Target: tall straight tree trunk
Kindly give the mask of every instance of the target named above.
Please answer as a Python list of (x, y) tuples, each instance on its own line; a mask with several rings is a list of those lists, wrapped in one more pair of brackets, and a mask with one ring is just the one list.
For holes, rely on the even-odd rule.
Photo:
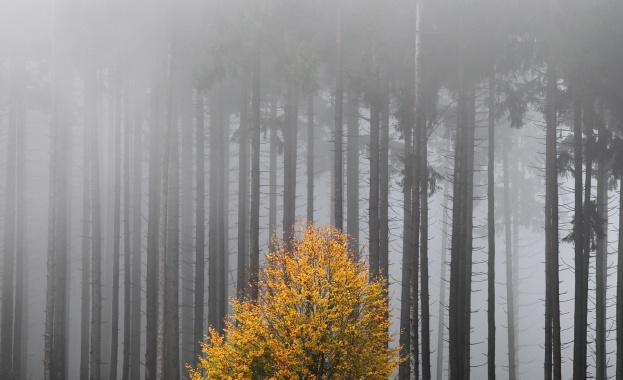
[(421, 262), (420, 266), (421, 274), (421, 311), (422, 317), (421, 324), (422, 346), (422, 378), (426, 380), (431, 380), (430, 339), (430, 307), (428, 259), (428, 171), (427, 148), (427, 134), (426, 121), (424, 121), (420, 133), (422, 136), (420, 140), (420, 161), (421, 169), (420, 173), (421, 179), (420, 187), (421, 185), (420, 195), (421, 199), (420, 208), (420, 232), (421, 236), (420, 243), (420, 254)]
[(307, 114), (308, 118), (307, 133), (307, 204), (307, 223), (312, 224), (314, 220), (314, 105), (313, 92), (308, 95), (308, 103)]
[[(407, 118), (406, 122), (403, 122), (404, 144), (404, 151), (403, 204), (403, 245), (402, 262), (401, 285), (400, 322), (400, 336), (399, 341), (401, 348), (400, 356), (404, 357), (408, 356), (410, 351), (410, 288), (411, 266), (411, 256), (413, 251), (412, 242), (412, 224), (411, 215), (412, 209), (411, 204), (413, 176), (412, 163), (413, 163), (412, 140), (412, 132), (413, 128), (412, 121)], [(410, 378), (410, 361), (405, 361), (399, 365), (399, 380), (406, 380)]]
[(507, 309), (507, 336), (509, 380), (515, 380), (516, 375), (515, 350), (515, 336), (514, 332), (515, 326), (515, 314), (513, 296), (513, 285), (514, 281), (513, 274), (513, 257), (514, 253), (512, 250), (511, 209), (510, 186), (509, 159), (508, 152), (513, 142), (507, 140), (506, 146), (503, 150), (504, 202), (504, 224), (505, 238), (506, 260), (506, 287)]
[(420, 28), (422, 16), (422, 6), (420, 1), (416, 1), (415, 26), (414, 72), (414, 89), (413, 120), (414, 124), (413, 135), (413, 146), (414, 150), (413, 161), (412, 203), (411, 224), (413, 229), (412, 234), (411, 276), (410, 281), (411, 290), (410, 311), (410, 379), (415, 380), (419, 378), (419, 341), (418, 337), (419, 317), (418, 311), (419, 283), (420, 221), (420, 198), (421, 182), (420, 143), (422, 136), (420, 132), (423, 120), (422, 109), (422, 68), (421, 45), (421, 32)]
[(119, 68), (117, 64), (116, 76), (115, 95), (114, 146), (114, 182), (113, 227), (113, 246), (112, 269), (112, 305), (111, 326), (112, 330), (110, 352), (110, 363), (109, 380), (115, 380), (117, 373), (118, 351), (119, 319), (119, 291), (120, 251), (121, 207), (121, 103), (121, 99), (119, 73)]
[(336, 82), (335, 109), (334, 133), (334, 207), (335, 227), (339, 230), (343, 230), (343, 150), (342, 146), (343, 134), (343, 81), (342, 36), (342, 1), (338, 0), (337, 9), (336, 34), (336, 61), (337, 65)]
[[(492, 68), (489, 78), (488, 105), (488, 189), (487, 197), (488, 217), (487, 223), (488, 229), (488, 290), (487, 316), (488, 322), (488, 335), (487, 339), (488, 343), (487, 357), (488, 367), (488, 380), (494, 380), (496, 376), (495, 345), (496, 347), (495, 305), (495, 213), (494, 215), (495, 201), (494, 197), (495, 191), (495, 118), (494, 111), (495, 101), (495, 78), (494, 69)], [(507, 203), (504, 208), (508, 207)]]
[(81, 303), (81, 334), (80, 357), (80, 380), (89, 380), (89, 349), (90, 327), (90, 292), (91, 280), (90, 276), (91, 266), (91, 241), (92, 237), (91, 230), (92, 223), (91, 218), (91, 156), (91, 149), (89, 148), (91, 143), (92, 116), (89, 109), (90, 105), (86, 103), (87, 99), (85, 99), (84, 112), (83, 148), (83, 199), (82, 222), (82, 280)]
[[(181, 150), (180, 154), (181, 162), (181, 227), (180, 231), (181, 289), (181, 351), (182, 367), (187, 363), (193, 363), (193, 287), (194, 279), (193, 256), (194, 250), (193, 221), (194, 217), (193, 202), (193, 135), (192, 112), (192, 96), (193, 92), (191, 88), (185, 87), (183, 92), (181, 116)], [(183, 376), (189, 377), (188, 371), (182, 368)]]
[(620, 180), (619, 189), (619, 226), (617, 254), (617, 282), (616, 305), (616, 359), (616, 374), (615, 379), (619, 380), (623, 379), (623, 323), (620, 322), (623, 321), (623, 228), (620, 227), (623, 226), (623, 166), (619, 171)]
[(359, 96), (354, 90), (348, 91), (347, 116), (347, 191), (347, 232), (351, 239), (350, 244), (353, 251), (358, 257), (359, 251), (359, 154)]
[(200, 343), (203, 339), (204, 331), (203, 325), (204, 313), (205, 259), (205, 177), (204, 166), (205, 152), (204, 103), (203, 89), (197, 88), (195, 93), (196, 97), (196, 120), (196, 203), (196, 241), (194, 297), (193, 343), (193, 365), (197, 366), (201, 348)]
[[(251, 288), (251, 295), (254, 300), (258, 298), (259, 264), (259, 217), (260, 195), (260, 140), (261, 124), (260, 101), (260, 49), (259, 42), (254, 52), (253, 71), (252, 75), (251, 134), (251, 194), (250, 217), (250, 272), (249, 281)], [(275, 196), (274, 192), (275, 178), (271, 175), (271, 204), (275, 201), (272, 197)], [(275, 143), (276, 135), (275, 137), (276, 129), (273, 124), (271, 132), (271, 148)], [(275, 153), (271, 150), (271, 171), (275, 170), (275, 159), (272, 155)], [(271, 234), (275, 231), (270, 230)], [(275, 223), (273, 214), (273, 223)], [(276, 107), (274, 103), (272, 107)], [(275, 212), (271, 208), (271, 212)]]
[(284, 238), (286, 245), (289, 245), (294, 233), (295, 217), (296, 191), (297, 144), (298, 124), (298, 87), (291, 82), (288, 86), (288, 92), (286, 102), (286, 112), (285, 110), (286, 122), (284, 128), (284, 197), (283, 226)]
[(167, 221), (166, 276), (165, 328), (166, 337), (165, 348), (165, 379), (170, 380), (178, 380), (180, 375), (179, 356), (179, 282), (180, 276), (179, 269), (180, 263), (179, 254), (180, 250), (179, 239), (180, 196), (179, 153), (179, 126), (177, 114), (173, 114), (168, 118), (171, 124), (168, 135), (169, 153), (168, 169), (169, 173), (167, 212)]
[[(142, 162), (143, 158), (142, 127), (142, 120), (137, 110), (136, 112), (133, 130), (133, 172), (132, 185), (133, 189), (132, 212), (132, 268), (131, 321), (130, 375), (130, 379), (140, 379), (141, 355), (141, 340), (142, 266)], [(130, 186), (129, 181), (125, 185)]]
[(448, 224), (447, 215), (447, 205), (449, 194), (448, 181), (444, 181), (444, 197), (442, 211), (443, 209), (441, 253), (440, 286), (440, 293), (438, 307), (437, 351), (436, 372), (436, 380), (442, 380), (443, 370), (443, 354), (445, 330), (444, 318), (446, 306), (446, 281), (447, 239), (447, 234), (446, 229)]
[(98, 130), (98, 107), (97, 102), (98, 92), (95, 80), (95, 71), (88, 70), (85, 76), (85, 102), (89, 118), (91, 146), (91, 182), (92, 234), (91, 287), (91, 331), (90, 354), (90, 380), (99, 380), (101, 375), (101, 348), (102, 284), (101, 280), (102, 272), (102, 235), (101, 198), (100, 165)]
[(593, 144), (594, 138), (593, 133), (592, 112), (587, 106), (583, 113), (586, 138), (585, 151), (585, 167), (586, 172), (584, 190), (583, 215), (583, 232), (582, 241), (583, 245), (582, 282), (582, 305), (583, 343), (582, 347), (583, 373), (583, 378), (587, 378), (588, 338), (588, 299), (589, 277), (589, 263), (591, 248), (591, 218), (590, 211), (592, 183), (593, 149)]
[(370, 155), (370, 168), (369, 211), (369, 240), (370, 238), (369, 257), (370, 273), (371, 279), (377, 279), (380, 273), (380, 244), (379, 240), (380, 236), (379, 201), (379, 178), (380, 148), (379, 144), (380, 128), (380, 116), (381, 108), (379, 94), (373, 94), (373, 98), (370, 105), (370, 141), (369, 145)]
[(123, 190), (123, 223), (124, 231), (123, 235), (124, 251), (124, 312), (123, 323), (124, 323), (123, 346), (122, 380), (128, 380), (129, 376), (131, 349), (131, 287), (132, 283), (131, 276), (131, 257), (132, 253), (131, 246), (130, 190), (131, 186), (130, 159), (131, 127), (130, 101), (127, 83), (126, 82), (124, 94), (124, 138), (123, 169), (124, 177), (123, 181), (124, 185)]
[[(608, 172), (605, 160), (601, 155), (598, 160), (597, 179), (597, 213), (601, 219), (601, 227), (602, 233), (597, 236), (596, 259), (596, 304), (595, 302), (596, 314), (595, 341), (596, 351), (595, 355), (596, 361), (596, 380), (607, 380), (607, 354), (606, 347), (607, 329), (606, 325), (607, 315), (606, 303), (607, 283), (607, 258), (608, 250), (607, 243), (608, 221), (608, 189), (607, 184), (608, 176)], [(599, 134), (600, 142), (603, 142), (605, 132), (603, 128), (599, 128)]]
[(15, 275), (16, 279), (15, 304), (15, 321), (13, 341), (13, 370), (16, 379), (27, 378), (27, 364), (28, 320), (28, 299), (27, 295), (28, 273), (28, 264), (26, 242), (26, 224), (25, 193), (27, 188), (25, 184), (26, 180), (26, 158), (27, 152), (25, 144), (26, 126), (26, 115), (27, 111), (25, 106), (23, 90), (17, 92), (17, 154), (16, 177), (16, 251), (16, 264)]
[[(513, 271), (512, 293), (513, 297), (512, 302), (515, 316), (514, 319), (514, 327), (513, 332), (514, 336), (515, 376), (516, 379), (520, 371), (519, 352), (520, 343), (519, 342), (519, 284), (520, 280), (519, 275), (519, 258), (520, 254), (519, 245), (519, 224), (520, 202), (519, 185), (513, 187), (514, 188), (512, 193), (514, 205), (511, 210), (513, 219), (512, 224), (513, 229), (512, 234), (513, 245), (512, 247), (513, 257), (512, 259), (513, 263), (512, 267)], [(518, 184), (520, 183), (520, 175), (523, 177), (519, 160), (513, 160), (515, 164), (514, 166), (513, 183)]]
[(249, 241), (249, 236), (247, 231), (248, 207), (249, 151), (249, 134), (250, 130), (248, 127), (248, 99), (247, 82), (242, 80), (241, 89), (240, 122), (238, 134), (239, 136), (239, 166), (238, 207), (238, 235), (237, 242), (238, 246), (237, 267), (237, 295), (238, 299), (242, 299), (245, 295), (247, 276), (248, 254), (247, 242)]
[(583, 174), (582, 133), (582, 119), (580, 102), (577, 93), (573, 103), (574, 123), (574, 144), (575, 198), (574, 227), (575, 261), (574, 334), (573, 371), (573, 378), (576, 380), (584, 380), (586, 377), (586, 369), (583, 356), (585, 339), (587, 333), (584, 322), (585, 318), (584, 306), (584, 288), (583, 283), (584, 265), (584, 230), (582, 172)]
[(159, 222), (160, 184), (160, 172), (159, 168), (160, 162), (160, 108), (161, 104), (160, 95), (160, 86), (151, 86), (150, 103), (151, 101), (149, 156), (148, 214), (147, 248), (146, 277), (146, 327), (145, 380), (154, 380), (156, 376), (156, 341), (157, 291)]
[(278, 139), (277, 130), (278, 126), (277, 119), (277, 102), (274, 98), (271, 102), (270, 111), (270, 118), (271, 122), (270, 126), (269, 157), (269, 208), (268, 213), (270, 238), (272, 239), (273, 234), (276, 234), (277, 220), (277, 153)]
[(13, 327), (14, 316), (15, 242), (16, 191), (17, 139), (17, 112), (18, 102), (16, 94), (17, 85), (13, 79), (11, 86), (11, 98), (9, 108), (8, 130), (6, 154), (5, 202), (4, 227), (4, 250), (2, 270), (2, 312), (0, 340), (0, 372), (13, 376)]
[[(228, 295), (228, 279), (230, 275), (229, 264), (229, 194), (230, 172), (229, 168), (230, 146), (230, 142), (231, 138), (230, 133), (230, 116), (229, 111), (224, 114), (223, 125), (223, 131), (221, 143), (223, 150), (221, 153), (222, 159), (220, 167), (222, 180), (220, 184), (219, 224), (220, 228), (219, 245), (218, 270), (219, 275), (218, 280), (218, 314), (219, 330), (223, 332), (224, 326), (224, 321), (228, 310), (227, 305)], [(224, 99), (225, 98), (221, 97), (221, 108), (225, 110)]]
[(382, 97), (381, 112), (379, 150), (379, 178), (378, 189), (379, 203), (378, 207), (379, 211), (378, 217), (379, 221), (379, 273), (387, 279), (389, 278), (389, 182), (389, 126), (390, 122), (389, 97), (389, 88), (384, 84)]

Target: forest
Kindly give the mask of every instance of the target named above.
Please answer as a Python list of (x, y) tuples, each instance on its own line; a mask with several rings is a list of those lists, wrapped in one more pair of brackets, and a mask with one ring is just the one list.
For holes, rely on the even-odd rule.
[(392, 311), (386, 329), (397, 338), (376, 349), (400, 351), (391, 379), (614, 379), (623, 380), (623, 22), (623, 2), (609, 0), (0, 0), (0, 380), (194, 379), (208, 328), (222, 334), (243, 300), (256, 300), (266, 257), (297, 240), (305, 226), (330, 226), (346, 234), (348, 249), (365, 264), (356, 270), (380, 281)]

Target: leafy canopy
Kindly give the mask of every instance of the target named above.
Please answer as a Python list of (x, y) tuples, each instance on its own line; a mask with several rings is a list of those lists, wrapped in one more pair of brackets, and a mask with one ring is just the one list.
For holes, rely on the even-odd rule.
[(389, 344), (395, 340), (388, 332), (390, 314), (383, 279), (370, 282), (369, 275), (364, 263), (355, 260), (353, 253), (349, 251), (348, 236), (331, 227), (308, 226), (287, 246), (275, 241), (260, 277), (260, 300), (233, 300), (234, 315), (229, 317), (223, 336), (211, 329), (198, 367), (190, 370), (192, 380), (215, 379), (387, 379), (400, 361), (398, 348), (388, 348)]

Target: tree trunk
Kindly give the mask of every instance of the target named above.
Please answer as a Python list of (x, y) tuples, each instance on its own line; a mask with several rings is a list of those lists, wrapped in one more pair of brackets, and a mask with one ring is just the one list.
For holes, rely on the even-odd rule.
[(336, 82), (335, 107), (334, 132), (334, 205), (335, 226), (339, 231), (343, 230), (343, 150), (342, 146), (343, 134), (343, 85), (342, 40), (342, 7), (341, 0), (338, 0), (337, 9), (336, 36), (336, 61), (337, 65)]
[(369, 145), (370, 155), (370, 178), (369, 201), (369, 257), (370, 273), (371, 279), (377, 279), (380, 273), (380, 241), (379, 243), (380, 235), (379, 231), (380, 227), (379, 212), (379, 172), (380, 154), (379, 150), (380, 122), (380, 116), (381, 108), (379, 94), (372, 94), (372, 98), (370, 106), (370, 141)]
[(515, 336), (514, 332), (515, 326), (515, 314), (513, 296), (513, 285), (514, 281), (513, 274), (513, 261), (511, 219), (511, 206), (509, 176), (510, 178), (508, 151), (512, 145), (511, 141), (508, 142), (503, 150), (503, 165), (504, 187), (504, 226), (505, 236), (506, 258), (506, 287), (507, 309), (507, 334), (508, 338), (507, 342), (508, 352), (508, 356), (509, 380), (515, 380), (516, 371), (515, 354)]
[(2, 267), (2, 312), (0, 340), (0, 372), (6, 373), (9, 377), (13, 377), (13, 337), (14, 305), (15, 253), (16, 177), (17, 152), (16, 148), (17, 142), (17, 114), (18, 102), (16, 94), (17, 86), (14, 79), (11, 84), (11, 96), (9, 108), (7, 146), (6, 151), (6, 185), (4, 202), (5, 208), (4, 221), (4, 251)]
[(446, 280), (447, 240), (447, 234), (446, 229), (448, 224), (447, 217), (447, 205), (449, 194), (448, 181), (444, 181), (444, 198), (443, 202), (442, 237), (441, 248), (440, 291), (438, 312), (437, 347), (436, 380), (442, 380), (443, 370), (443, 354), (445, 330), (444, 316), (447, 303), (446, 300)]
[(382, 102), (380, 112), (381, 117), (379, 135), (379, 157), (378, 168), (379, 172), (378, 193), (379, 198), (378, 203), (378, 212), (379, 227), (378, 231), (379, 241), (379, 274), (387, 279), (389, 278), (389, 181), (389, 126), (390, 122), (389, 97), (389, 86), (387, 84), (383, 86)]
[(115, 380), (117, 373), (118, 349), (119, 319), (119, 292), (120, 248), (121, 208), (121, 107), (121, 99), (119, 73), (119, 67), (117, 66), (116, 74), (115, 97), (114, 144), (114, 183), (113, 218), (113, 241), (112, 274), (112, 303), (111, 326), (112, 330), (110, 352), (110, 369), (109, 376), (110, 380)]
[(97, 89), (95, 81), (95, 72), (87, 71), (85, 81), (85, 103), (88, 108), (89, 122), (91, 129), (91, 182), (92, 232), (91, 289), (91, 332), (90, 355), (90, 380), (99, 380), (101, 375), (101, 345), (102, 287), (101, 277), (102, 273), (101, 265), (102, 261), (102, 233), (101, 202), (100, 164), (98, 130)]
[[(141, 324), (142, 310), (141, 306), (142, 298), (142, 171), (143, 149), (142, 136), (143, 138), (142, 125), (142, 119), (136, 111), (136, 118), (134, 123), (133, 136), (133, 174), (132, 228), (132, 273), (131, 316), (132, 320), (131, 324), (130, 373), (130, 379), (140, 379), (141, 355)], [(130, 186), (129, 181), (126, 186)]]
[(123, 232), (124, 252), (124, 320), (122, 376), (122, 380), (128, 380), (129, 376), (131, 349), (131, 256), (131, 240), (130, 197), (131, 179), (130, 166), (130, 152), (131, 130), (130, 100), (127, 83), (126, 84), (124, 94), (124, 123), (125, 131), (124, 138), (123, 169), (124, 175), (123, 200), (124, 208), (123, 212), (124, 234)]
[(151, 110), (149, 156), (148, 221), (147, 242), (146, 285), (146, 306), (145, 310), (146, 320), (145, 380), (154, 380), (156, 376), (156, 332), (158, 263), (159, 218), (160, 188), (160, 172), (159, 168), (160, 162), (160, 108), (161, 104), (160, 95), (161, 87), (151, 86)]
[(308, 94), (308, 105), (307, 114), (308, 118), (307, 133), (307, 204), (307, 224), (313, 224), (314, 218), (314, 104), (313, 93)]
[(284, 126), (284, 197), (283, 223), (284, 241), (288, 246), (293, 236), (295, 221), (296, 187), (297, 146), (298, 122), (298, 90), (295, 84), (290, 83), (288, 86), (288, 93), (286, 103), (286, 122)]
[[(89, 380), (89, 349), (90, 327), (90, 292), (91, 280), (90, 276), (91, 266), (91, 239), (92, 241), (91, 228), (92, 224), (91, 217), (91, 154), (90, 143), (91, 145), (92, 114), (88, 113), (93, 111), (87, 101), (85, 93), (84, 116), (83, 145), (83, 193), (82, 228), (82, 281), (81, 304), (81, 334), (80, 357), (80, 380)], [(85, 78), (85, 82), (89, 79)]]
[(575, 205), (574, 222), (575, 266), (575, 286), (574, 327), (573, 377), (576, 380), (584, 380), (586, 377), (586, 368), (583, 357), (584, 347), (587, 332), (585, 327), (584, 295), (583, 275), (585, 271), (583, 266), (584, 262), (584, 222), (582, 198), (583, 193), (582, 176), (583, 171), (582, 138), (581, 107), (577, 93), (573, 103), (574, 123), (574, 153), (575, 161), (574, 165), (575, 177)]
[(204, 99), (203, 90), (198, 88), (196, 91), (196, 194), (197, 201), (196, 208), (196, 242), (194, 298), (193, 343), (193, 366), (197, 366), (201, 351), (200, 343), (205, 333), (203, 326), (204, 312), (205, 260), (205, 173), (204, 169), (205, 149), (204, 112)]
[(622, 167), (619, 174), (620, 178), (619, 191), (619, 224), (617, 262), (617, 283), (616, 306), (616, 372), (616, 380), (623, 380), (623, 323), (620, 322), (623, 321), (623, 228), (619, 227), (623, 225), (623, 167)]
[(27, 366), (28, 316), (28, 299), (27, 295), (28, 273), (28, 261), (26, 243), (26, 224), (25, 193), (27, 188), (26, 183), (26, 158), (27, 152), (25, 144), (26, 126), (26, 109), (23, 92), (18, 90), (17, 99), (17, 154), (16, 177), (16, 261), (15, 322), (13, 342), (13, 370), (16, 379), (27, 378)]
[(270, 127), (270, 143), (269, 162), (269, 207), (268, 214), (270, 239), (276, 234), (277, 222), (277, 154), (278, 140), (279, 140), (277, 132), (278, 127), (277, 116), (277, 102), (274, 98), (271, 102), (270, 111), (270, 118), (271, 122)]
[[(399, 342), (401, 347), (400, 356), (404, 357), (408, 356), (410, 351), (410, 290), (411, 264), (411, 257), (413, 249), (412, 242), (412, 224), (411, 215), (412, 209), (411, 204), (413, 176), (412, 164), (413, 160), (412, 145), (412, 129), (411, 120), (407, 119), (403, 124), (404, 138), (404, 152), (403, 205), (403, 244), (402, 263), (401, 286), (400, 321), (400, 335)], [(399, 380), (406, 380), (410, 378), (410, 361), (407, 360), (399, 365)], [(349, 187), (352, 185), (349, 177)], [(349, 128), (349, 142), (351, 137)], [(349, 159), (349, 172), (351, 162)], [(348, 212), (350, 218), (350, 206)], [(349, 206), (350, 204), (350, 194), (349, 196)]]
[[(488, 380), (494, 380), (496, 375), (495, 346), (496, 329), (495, 322), (495, 303), (496, 299), (495, 294), (495, 217), (494, 212), (495, 202), (494, 198), (495, 190), (495, 179), (494, 175), (495, 169), (495, 117), (494, 113), (495, 99), (495, 76), (493, 68), (489, 76), (488, 111), (488, 182), (488, 192), (487, 196), (488, 204), (488, 234), (488, 307), (487, 311), (488, 325), (488, 335), (487, 339), (488, 343), (487, 359), (488, 363)], [(509, 204), (505, 204), (505, 209), (508, 205)]]
[(347, 187), (347, 232), (350, 237), (351, 248), (357, 257), (359, 253), (359, 151), (359, 102), (358, 95), (354, 90), (348, 91), (347, 116)]
[[(596, 380), (607, 380), (607, 364), (606, 337), (607, 329), (606, 325), (607, 311), (606, 306), (607, 284), (607, 258), (608, 250), (607, 243), (608, 221), (608, 188), (607, 184), (608, 176), (608, 172), (605, 160), (602, 155), (598, 158), (597, 181), (597, 213), (601, 220), (601, 225), (602, 233), (597, 236), (596, 267), (596, 332), (595, 342), (596, 348)], [(599, 132), (600, 142), (603, 142), (605, 133), (604, 129), (600, 127)], [(600, 146), (604, 147), (607, 145), (603, 144)]]
[(181, 320), (181, 359), (183, 377), (190, 377), (183, 365), (193, 362), (193, 285), (194, 281), (193, 272), (193, 254), (194, 250), (193, 221), (194, 217), (193, 202), (193, 135), (192, 112), (192, 88), (184, 87), (183, 96), (181, 103), (181, 155), (181, 223), (180, 236), (181, 242), (180, 246), (181, 260)]
[(237, 295), (238, 299), (244, 298), (246, 289), (248, 257), (247, 244), (249, 237), (247, 229), (248, 211), (248, 199), (249, 159), (248, 154), (249, 147), (248, 108), (248, 99), (247, 82), (242, 80), (241, 91), (240, 122), (238, 134), (239, 138), (239, 166), (238, 207), (238, 235), (237, 242), (238, 246), (237, 267)]
[(420, 241), (421, 301), (421, 308), (422, 362), (422, 378), (425, 380), (431, 380), (430, 339), (430, 302), (429, 289), (428, 230), (428, 171), (427, 148), (427, 130), (432, 130), (432, 120), (427, 120), (430, 124), (428, 129), (425, 111), (423, 109), (422, 113), (423, 121), (419, 132), (421, 136), (420, 141), (419, 153), (420, 159), (420, 184), (421, 188), (420, 193), (421, 200), (420, 205), (420, 232), (421, 236)]

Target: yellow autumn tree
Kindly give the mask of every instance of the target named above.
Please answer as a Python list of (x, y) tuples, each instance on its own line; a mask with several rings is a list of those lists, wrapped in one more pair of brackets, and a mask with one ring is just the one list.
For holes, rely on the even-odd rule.
[(349, 251), (348, 237), (332, 227), (307, 226), (287, 247), (277, 241), (272, 242), (273, 252), (269, 253), (260, 277), (258, 300), (232, 300), (234, 314), (228, 318), (223, 336), (211, 329), (197, 368), (190, 368), (191, 380), (212, 379), (387, 379), (400, 361), (397, 347), (388, 347), (395, 339), (388, 331), (390, 316), (383, 280), (369, 281), (368, 271), (364, 263), (355, 260), (353, 252)]

